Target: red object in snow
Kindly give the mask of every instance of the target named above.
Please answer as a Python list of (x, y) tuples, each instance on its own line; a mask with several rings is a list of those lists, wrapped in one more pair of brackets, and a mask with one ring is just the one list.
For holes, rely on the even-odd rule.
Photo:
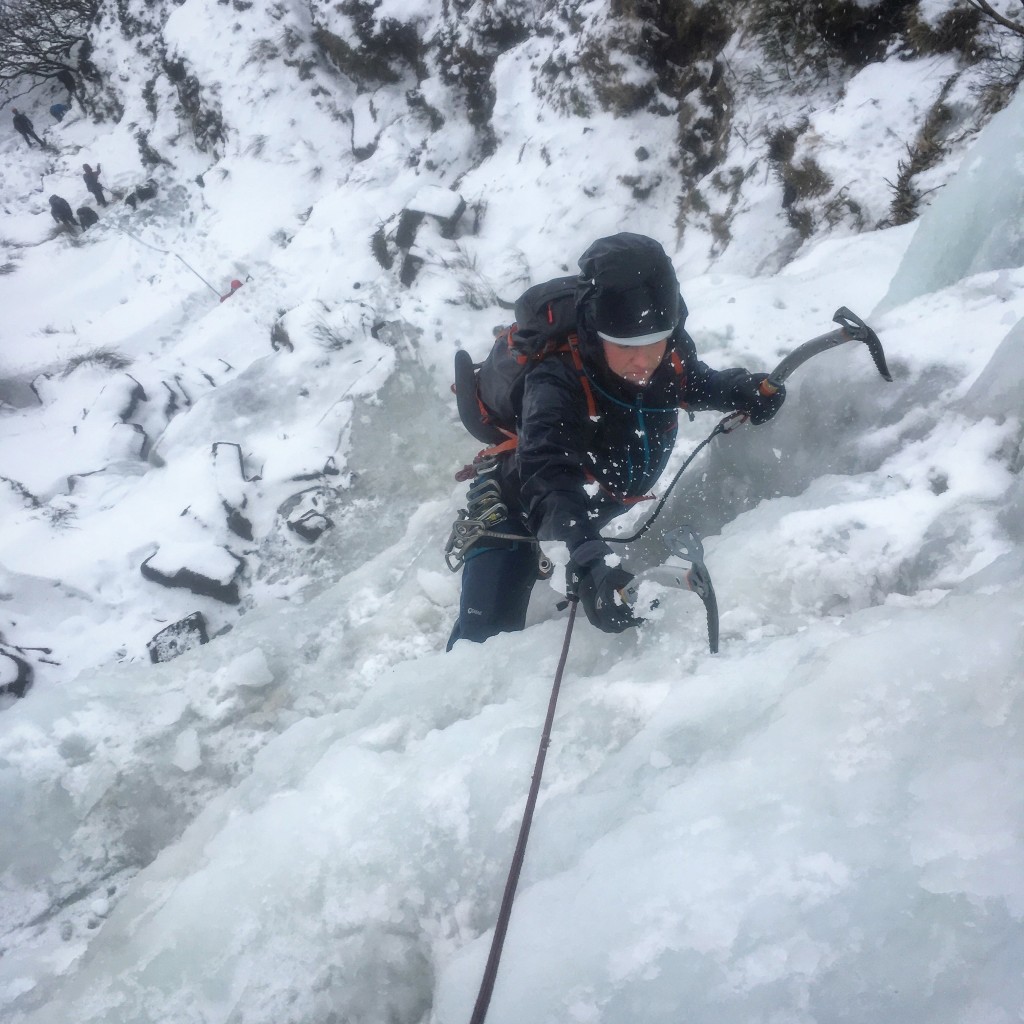
[(220, 302), (224, 301), (232, 295), (240, 288), (242, 287), (243, 282), (234, 278), (230, 283), (230, 291), (226, 294), (220, 297)]

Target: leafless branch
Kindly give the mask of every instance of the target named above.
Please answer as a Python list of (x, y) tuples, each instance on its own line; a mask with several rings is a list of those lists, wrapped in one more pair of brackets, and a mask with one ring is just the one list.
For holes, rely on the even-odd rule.
[(1018, 35), (1024, 36), (1024, 25), (1017, 21), (1010, 19), (996, 11), (987, 0), (964, 0), (967, 4), (980, 12), (990, 19)]

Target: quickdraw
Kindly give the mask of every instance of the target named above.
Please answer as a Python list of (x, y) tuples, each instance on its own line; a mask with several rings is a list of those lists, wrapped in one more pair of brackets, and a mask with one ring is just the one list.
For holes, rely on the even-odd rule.
[[(497, 529), (509, 518), (508, 508), (502, 498), (497, 476), (500, 463), (497, 455), (474, 461), (471, 477), (473, 481), (467, 493), (467, 508), (459, 510), (445, 546), (445, 562), (451, 572), (459, 572), (468, 553), (473, 546), (484, 540), (508, 541), (529, 544), (540, 550), (539, 540), (531, 536)], [(538, 578), (548, 579), (553, 571), (553, 563), (541, 553), (538, 563)]]

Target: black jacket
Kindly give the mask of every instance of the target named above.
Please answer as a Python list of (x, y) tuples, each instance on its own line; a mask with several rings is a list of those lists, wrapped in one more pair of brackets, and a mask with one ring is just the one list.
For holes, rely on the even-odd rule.
[[(572, 555), (585, 542), (598, 540), (601, 527), (630, 506), (630, 500), (647, 495), (663, 471), (675, 444), (680, 409), (729, 411), (740, 407), (736, 386), (750, 377), (743, 368), (714, 371), (698, 359), (693, 341), (680, 324), (669, 341), (669, 352), (645, 388), (636, 387), (610, 373), (604, 360), (602, 343), (581, 324), (578, 332), (585, 373), (598, 408), (598, 416), (590, 418), (584, 386), (569, 356), (548, 356), (527, 374), (518, 426), (519, 441), (515, 456), (504, 461), (503, 493), (512, 511), (538, 539), (564, 541)], [(584, 562), (601, 553), (590, 544)], [(670, 353), (677, 353), (682, 373), (677, 371)]]
[(67, 201), (61, 197), (54, 195), (49, 200), (52, 215), (55, 221), (59, 223), (65, 223), (76, 224), (72, 209)]
[(30, 119), (24, 114), (20, 112), (13, 115), (13, 124), (15, 129), (19, 132), (33, 132), (33, 125)]

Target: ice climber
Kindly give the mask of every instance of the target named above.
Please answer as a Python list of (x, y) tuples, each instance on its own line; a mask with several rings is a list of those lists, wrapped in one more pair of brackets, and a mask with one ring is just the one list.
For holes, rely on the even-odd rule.
[(93, 196), (101, 207), (105, 207), (107, 204), (104, 194), (104, 187), (99, 181), (101, 170), (99, 163), (94, 171), (89, 164), (85, 163), (83, 166), (83, 179), (87, 189)]
[(45, 143), (35, 133), (32, 121), (22, 112), (12, 106), (13, 124), (14, 128), (22, 135), (28, 145), (31, 147), (33, 138), (41, 147), (45, 148)]
[(61, 196), (54, 194), (49, 197), (49, 202), (53, 218), (60, 225), (71, 227), (78, 227), (70, 204)]
[(495, 531), (523, 535), (523, 542), (482, 538), (466, 552), (459, 615), (449, 639), (448, 650), (461, 638), (479, 642), (498, 633), (523, 629), (531, 591), (539, 575), (535, 540), (564, 542), (569, 552), (569, 574), (590, 623), (607, 632), (619, 632), (638, 623), (617, 595), (634, 577), (617, 563), (600, 530), (646, 495), (664, 470), (675, 443), (679, 410), (744, 411), (755, 425), (768, 421), (784, 402), (784, 388), (767, 395), (758, 388), (767, 375), (740, 368), (713, 370), (700, 361), (684, 323), (687, 312), (671, 260), (658, 242), (641, 234), (622, 233), (596, 240), (579, 259), (580, 273), (564, 300), (566, 311), (547, 306), (548, 322), (567, 315), (577, 354), (565, 351), (544, 357), (523, 377), (521, 402), (515, 402), (517, 445), (499, 456), (488, 475), (496, 486), (487, 499), (487, 482), (479, 474), (470, 489), (468, 515), (478, 516), (481, 493), (491, 509), (499, 499), (508, 513)]
[(85, 205), (77, 209), (78, 220), (82, 228), (86, 229), (96, 224), (99, 218), (95, 211), (89, 206)]

